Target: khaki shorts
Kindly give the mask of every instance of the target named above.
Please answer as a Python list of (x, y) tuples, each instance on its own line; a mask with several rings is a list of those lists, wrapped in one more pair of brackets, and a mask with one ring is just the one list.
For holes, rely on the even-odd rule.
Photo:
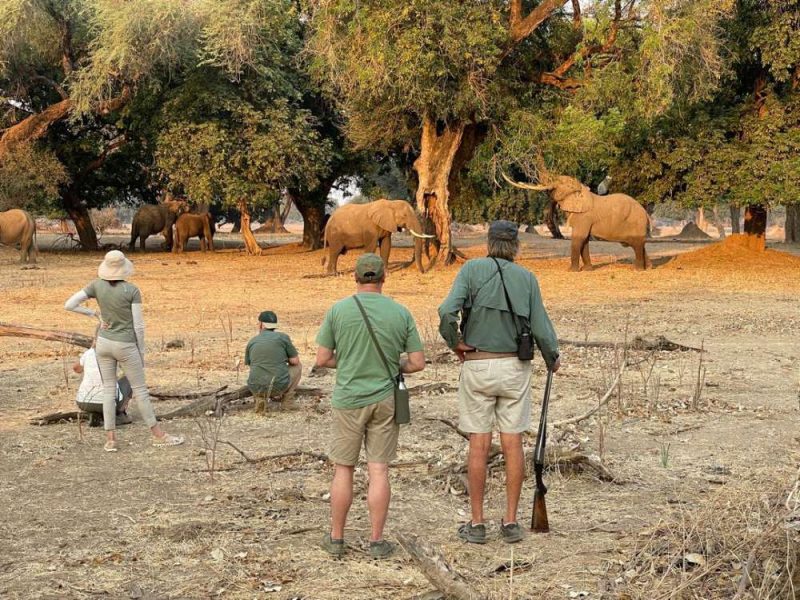
[(399, 433), (399, 427), (394, 420), (394, 395), (380, 402), (356, 409), (332, 409), (332, 438), (329, 457), (334, 464), (353, 466), (357, 464), (362, 444), (365, 448), (367, 462), (388, 464), (395, 459)]
[(530, 396), (531, 362), (519, 360), (515, 357), (480, 360), (474, 360), (463, 362), (458, 390), (459, 428), (468, 433), (491, 433), (494, 422), (501, 433), (519, 433), (529, 430), (531, 421), (531, 400)]

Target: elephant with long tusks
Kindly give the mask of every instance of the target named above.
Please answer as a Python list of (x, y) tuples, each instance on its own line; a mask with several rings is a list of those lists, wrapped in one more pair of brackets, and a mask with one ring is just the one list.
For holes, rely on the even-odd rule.
[(422, 262), (422, 253), (425, 240), (436, 237), (421, 233), (422, 226), (411, 204), (403, 200), (390, 200), (383, 199), (364, 204), (348, 204), (341, 207), (332, 214), (325, 228), (324, 247), (326, 251), (322, 264), (327, 266), (327, 274), (336, 274), (338, 257), (351, 249), (362, 248), (367, 252), (375, 252), (377, 248), (384, 262), (387, 266), (391, 249), (391, 234), (406, 228), (414, 237), (414, 260), (420, 272), (425, 272)]

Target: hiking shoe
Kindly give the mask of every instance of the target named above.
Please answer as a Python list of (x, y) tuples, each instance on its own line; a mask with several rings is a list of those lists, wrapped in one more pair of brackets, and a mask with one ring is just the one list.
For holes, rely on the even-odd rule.
[(92, 412), (88, 414), (88, 427), (101, 427), (103, 424), (103, 416), (99, 413)]
[(507, 524), (501, 522), (501, 526), (500, 530), (503, 541), (507, 543), (517, 543), (523, 539), (522, 529), (516, 522)]
[(484, 524), (474, 525), (470, 522), (468, 522), (461, 525), (458, 530), (458, 537), (470, 543), (481, 544), (486, 544), (486, 533)]
[(130, 424), (133, 422), (132, 418), (126, 413), (118, 413), (116, 416), (116, 425), (118, 426)]
[(344, 539), (333, 539), (329, 533), (325, 535), (321, 543), (321, 546), (323, 550), (336, 557), (340, 557), (344, 555), (345, 551)]
[(118, 448), (117, 447), (117, 442), (114, 440), (107, 440), (104, 446), (104, 451), (109, 452), (117, 452)]
[(395, 545), (385, 540), (371, 541), (369, 550), (370, 556), (374, 559), (381, 559), (389, 557), (395, 551)]

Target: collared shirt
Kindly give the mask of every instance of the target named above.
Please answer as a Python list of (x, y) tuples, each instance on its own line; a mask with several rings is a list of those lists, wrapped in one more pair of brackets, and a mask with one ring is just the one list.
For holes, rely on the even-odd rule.
[[(393, 394), (394, 385), (367, 329), (362, 315), (353, 298), (349, 297), (336, 303), (327, 313), (317, 336), (317, 342), (320, 346), (336, 351), (336, 382), (331, 402), (333, 407), (339, 409), (355, 409), (384, 400)], [(369, 318), (377, 339), (394, 375), (399, 373), (400, 354), (421, 351), (423, 347), (413, 318), (408, 309), (386, 296), (372, 292), (363, 292), (357, 294)]]
[[(469, 260), (459, 272), (448, 295), (439, 308), (440, 322), (439, 331), (449, 347), (454, 348), (460, 339), (459, 324), (459, 315), (464, 308), (470, 309), (469, 318), (462, 340), (468, 345), (482, 351), (500, 353), (517, 351), (518, 329), (507, 302), (497, 265), (493, 259), (487, 258)], [(533, 337), (548, 367), (553, 365), (559, 354), (556, 334), (544, 306), (537, 280), (531, 272), (512, 262), (498, 259), (514, 313), (529, 322)]]
[(270, 394), (282, 392), (289, 387), (290, 379), (288, 368), (288, 359), (299, 356), (297, 351), (288, 335), (274, 330), (265, 329), (247, 343), (245, 354), (245, 364), (250, 366), (247, 384), (253, 394), (269, 392)]

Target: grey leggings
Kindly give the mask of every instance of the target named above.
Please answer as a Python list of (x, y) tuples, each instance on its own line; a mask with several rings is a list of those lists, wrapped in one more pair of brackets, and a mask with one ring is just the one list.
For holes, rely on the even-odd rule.
[(144, 368), (141, 355), (136, 344), (132, 342), (120, 342), (98, 337), (96, 345), (96, 354), (103, 385), (103, 404), (104, 430), (114, 430), (116, 426), (117, 364), (121, 365), (130, 384), (133, 395), (133, 400), (142, 418), (149, 427), (155, 426), (157, 422), (150, 399), (145, 379)]

